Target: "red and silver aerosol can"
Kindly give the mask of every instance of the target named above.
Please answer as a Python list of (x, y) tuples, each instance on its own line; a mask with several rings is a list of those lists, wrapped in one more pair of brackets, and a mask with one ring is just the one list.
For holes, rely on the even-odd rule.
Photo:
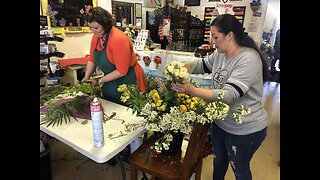
[(103, 122), (103, 117), (102, 106), (98, 100), (95, 96), (93, 100), (90, 104), (91, 117), (92, 121), (93, 133), (94, 143), (94, 147), (99, 148), (103, 146), (104, 146), (104, 141)]

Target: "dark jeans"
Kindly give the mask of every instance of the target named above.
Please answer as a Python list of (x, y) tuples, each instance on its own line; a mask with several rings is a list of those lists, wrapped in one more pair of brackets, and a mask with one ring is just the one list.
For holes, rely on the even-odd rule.
[(250, 162), (254, 154), (261, 144), (266, 137), (267, 133), (267, 127), (258, 132), (247, 135), (234, 135), (224, 131), (220, 128), (214, 123), (212, 123), (211, 130), (213, 149), (214, 158), (213, 169), (213, 180), (224, 180), (225, 175), (228, 169), (228, 165), (230, 164), (237, 180), (251, 180), (252, 176), (250, 168)]

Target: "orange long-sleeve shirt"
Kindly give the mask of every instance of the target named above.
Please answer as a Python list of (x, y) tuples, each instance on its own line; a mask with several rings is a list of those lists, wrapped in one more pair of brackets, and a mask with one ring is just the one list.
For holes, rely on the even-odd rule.
[[(139, 88), (140, 90), (145, 91), (146, 87), (146, 82), (144, 72), (141, 66), (137, 63), (137, 58), (133, 49), (133, 45), (132, 45), (131, 41), (127, 35), (116, 27), (112, 27), (107, 44), (106, 54), (110, 63), (115, 64), (116, 68), (117, 71), (124, 76), (127, 74), (129, 67), (131, 67), (135, 66), (135, 70)], [(97, 37), (93, 35), (91, 42), (90, 53), (90, 57), (89, 61), (94, 62), (94, 53), (95, 47), (98, 51), (102, 51), (102, 46), (98, 38), (99, 37)]]

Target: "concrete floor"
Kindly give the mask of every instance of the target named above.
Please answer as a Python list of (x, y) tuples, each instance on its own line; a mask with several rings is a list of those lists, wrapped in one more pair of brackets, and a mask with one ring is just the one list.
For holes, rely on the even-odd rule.
[[(280, 165), (279, 167), (280, 159), (280, 83), (270, 82), (265, 87), (263, 100), (270, 119), (267, 137), (266, 139), (253, 157), (251, 164), (252, 174), (254, 180), (280, 180)], [(51, 143), (51, 150), (50, 154), (51, 156), (52, 180), (108, 180), (120, 180), (121, 178), (119, 163), (113, 166), (107, 163), (99, 164), (91, 160), (64, 144), (52, 138)], [(211, 180), (212, 176), (213, 168), (212, 169), (213, 156), (211, 155), (204, 159), (202, 171), (202, 180)], [(230, 166), (226, 176), (225, 180), (236, 180)], [(126, 172), (126, 180), (129, 180), (130, 172), (130, 164), (125, 162), (124, 165)]]

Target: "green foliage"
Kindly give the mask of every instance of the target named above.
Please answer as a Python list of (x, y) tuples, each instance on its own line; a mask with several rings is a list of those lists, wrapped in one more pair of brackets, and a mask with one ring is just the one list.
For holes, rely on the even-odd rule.
[(61, 94), (61, 92), (67, 88), (65, 86), (55, 85), (57, 86), (53, 86), (41, 87), (40, 90), (40, 105), (43, 105), (50, 100), (54, 98), (59, 94)]
[[(41, 124), (47, 124), (47, 126), (55, 126), (62, 125), (64, 121), (65, 124), (71, 122), (71, 117), (75, 118), (77, 122), (78, 121), (74, 113), (76, 112), (81, 113), (85, 113), (89, 109), (90, 103), (93, 99), (93, 95), (94, 91), (90, 83), (78, 83), (73, 86), (67, 86), (59, 85), (51, 86), (40, 88), (40, 106), (46, 106), (47, 110), (44, 112), (39, 113), (44, 116), (41, 119)], [(69, 102), (57, 103), (59, 100), (63, 102), (63, 99), (69, 99)]]
[(65, 86), (61, 85), (49, 86), (40, 88), (40, 106), (42, 106), (51, 102), (52, 100), (61, 95), (67, 95), (71, 96), (74, 94), (78, 93), (82, 93), (88, 95), (93, 95), (94, 93), (93, 87), (92, 89), (90, 83), (78, 83), (73, 86)]
[(67, 124), (67, 123), (71, 122), (71, 120), (70, 116), (75, 118), (77, 121), (77, 119), (73, 113), (71, 108), (70, 107), (71, 103), (70, 102), (59, 105), (55, 104), (54, 104), (46, 111), (43, 113), (41, 114), (45, 115), (41, 120), (41, 125), (46, 123), (48, 128), (51, 125), (53, 127), (56, 125), (62, 125), (63, 121)]
[(76, 96), (72, 101), (66, 102), (62, 104), (51, 103), (46, 106), (48, 106), (48, 110), (44, 112), (40, 113), (45, 116), (41, 119), (41, 125), (46, 123), (48, 128), (51, 124), (51, 126), (60, 125), (64, 122), (67, 124), (71, 122), (71, 117), (75, 118), (76, 121), (78, 121), (74, 113), (76, 112), (80, 112), (85, 113), (86, 109), (90, 106), (90, 102), (93, 100), (93, 96)]

